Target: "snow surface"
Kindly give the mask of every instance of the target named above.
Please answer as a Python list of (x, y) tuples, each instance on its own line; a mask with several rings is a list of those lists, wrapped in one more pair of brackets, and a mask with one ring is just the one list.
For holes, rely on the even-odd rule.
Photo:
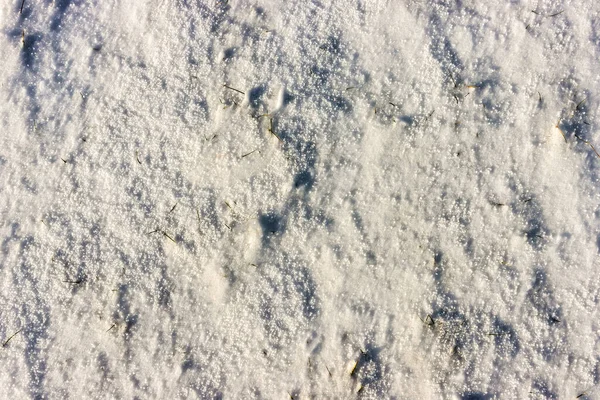
[(0, 3), (0, 124), (0, 393), (10, 399), (176, 399), (341, 399), (364, 398), (425, 399), (496, 399), (600, 398), (600, 279), (597, 272), (600, 247), (600, 136), (600, 5), (597, 1), (245, 0), (155, 0), (137, 1), (13, 0)]

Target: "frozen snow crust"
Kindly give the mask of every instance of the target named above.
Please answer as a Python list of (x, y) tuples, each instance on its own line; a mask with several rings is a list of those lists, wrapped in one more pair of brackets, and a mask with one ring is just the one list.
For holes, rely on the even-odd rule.
[(0, 74), (0, 357), (0, 393), (10, 399), (290, 399), (497, 399), (599, 398), (600, 368), (599, 312), (600, 192), (599, 179), (600, 5), (594, 1), (425, 1), (325, 0), (131, 1), (11, 0), (0, 4), (2, 70)]

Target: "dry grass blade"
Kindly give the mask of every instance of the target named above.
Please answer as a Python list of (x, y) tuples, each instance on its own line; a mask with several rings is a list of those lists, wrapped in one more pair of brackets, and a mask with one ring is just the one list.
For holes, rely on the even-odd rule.
[(21, 328), (7, 339), (2, 345), (2, 347), (6, 347), (11, 340), (19, 333), (24, 329), (22, 328)]

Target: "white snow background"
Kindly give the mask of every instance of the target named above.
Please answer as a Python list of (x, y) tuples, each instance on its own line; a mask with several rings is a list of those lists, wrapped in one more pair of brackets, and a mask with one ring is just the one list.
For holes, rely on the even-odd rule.
[(600, 278), (598, 274), (600, 243), (600, 119), (600, 5), (597, 1), (245, 0), (151, 0), (141, 1), (9, 0), (0, 4), (0, 397), (8, 399), (379, 399), (600, 399)]

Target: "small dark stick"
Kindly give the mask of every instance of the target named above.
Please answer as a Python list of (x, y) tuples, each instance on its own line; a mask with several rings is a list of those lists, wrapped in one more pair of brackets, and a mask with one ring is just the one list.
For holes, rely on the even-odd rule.
[(24, 329), (22, 328), (20, 329), (12, 335), (4, 342), (2, 346), (3, 348), (7, 346), (10, 341), (11, 340), (19, 333)]
[(22, 14), (25, 2), (25, 0), (22, 0), (21, 6), (20, 9), (20, 14)]
[(454, 78), (453, 77), (451, 73), (450, 72), (449, 76), (452, 81), (454, 85), (455, 88), (456, 86), (457, 88), (458, 84)]
[(176, 241), (168, 234), (164, 231), (162, 231), (162, 234), (169, 239), (174, 243), (176, 243)]
[(65, 280), (62, 282), (76, 285), (82, 284), (84, 281), (84, 279), (79, 279), (74, 281), (70, 280)]
[(563, 13), (565, 11), (563, 10), (562, 10), (558, 12), (551, 14), (546, 15), (538, 12), (534, 10), (531, 10), (531, 12), (537, 15), (544, 17), (554, 17), (559, 15)]
[(116, 327), (116, 323), (115, 323), (105, 332), (108, 332), (112, 330), (112, 329)]
[(178, 204), (178, 202), (176, 202), (174, 206), (170, 209), (169, 213), (173, 212)]
[(223, 87), (224, 87), (231, 90), (235, 91), (241, 94), (245, 95), (245, 92), (242, 91), (224, 84)]
[(250, 155), (256, 152), (257, 151), (259, 150), (257, 149), (254, 150), (241, 156), (241, 158), (245, 158), (245, 157)]
[(350, 373), (350, 376), (354, 376), (357, 371), (358, 363), (358, 361), (356, 361), (354, 366)]

